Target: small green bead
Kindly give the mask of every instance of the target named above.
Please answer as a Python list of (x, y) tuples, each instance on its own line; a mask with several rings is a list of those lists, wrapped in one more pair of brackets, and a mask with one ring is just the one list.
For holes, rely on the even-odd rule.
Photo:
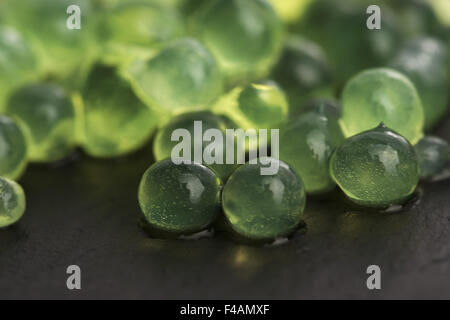
[(446, 49), (443, 43), (436, 39), (430, 38), (417, 38), (406, 43), (393, 60), (390, 65), (404, 74), (414, 83), (421, 98), (424, 112), (425, 122), (425, 128), (429, 129), (439, 121), (446, 112), (449, 97), (448, 90), (448, 85), (449, 77), (446, 65)]
[(272, 158), (270, 159), (279, 163), (279, 171), (273, 175), (261, 175), (260, 169), (262, 165), (248, 163), (238, 168), (230, 177), (224, 188), (222, 199), (225, 216), (234, 231), (243, 236), (251, 239), (260, 240), (272, 239), (288, 235), (298, 227), (306, 202), (305, 188), (301, 179), (285, 162)]
[(207, 164), (207, 166), (214, 170), (221, 179), (225, 181), (238, 165), (236, 164), (225, 164), (226, 160), (226, 152), (225, 147), (226, 139), (225, 134), (226, 129), (232, 129), (236, 127), (229, 118), (226, 120), (219, 116), (207, 111), (199, 111), (190, 113), (182, 114), (174, 118), (159, 131), (154, 141), (153, 148), (154, 156), (157, 161), (171, 157), (172, 149), (180, 142), (176, 141), (171, 141), (171, 136), (175, 129), (187, 129), (191, 135), (191, 156), (188, 160), (194, 161), (194, 149), (198, 142), (202, 146), (203, 151), (210, 142), (203, 141), (203, 135), (201, 141), (194, 140), (194, 121), (201, 121), (203, 134), (207, 129), (219, 129), (223, 134), (223, 143), (222, 147), (223, 153), (223, 164)]
[(220, 206), (221, 182), (212, 170), (203, 165), (194, 163), (176, 165), (169, 159), (165, 159), (151, 166), (144, 174), (141, 180), (138, 193), (139, 203), (146, 219), (151, 226), (159, 230), (175, 233), (184, 234), (198, 232), (209, 227), (220, 213)]
[(6, 109), (6, 113), (14, 116), (23, 130), (28, 146), (28, 156), (31, 161), (42, 162), (49, 162), (62, 159), (73, 151), (75, 144), (75, 109), (70, 97), (64, 89), (56, 85), (43, 83), (41, 84), (35, 84), (23, 87), (13, 93), (7, 103)]
[(244, 87), (237, 87), (219, 99), (212, 110), (218, 113), (224, 114), (235, 121), (241, 129), (265, 129), (278, 128), (281, 123), (286, 120), (288, 112), (288, 103), (285, 94), (275, 82), (271, 81), (265, 81), (267, 82), (250, 84)]
[(13, 180), (17, 180), (23, 172), (27, 163), (27, 148), (25, 138), (22, 132), (14, 120), (6, 116), (0, 115), (0, 176)]
[(282, 46), (282, 24), (270, 4), (263, 0), (214, 0), (206, 2), (200, 9), (195, 21), (195, 29), (200, 39), (210, 49), (217, 60), (229, 83), (245, 82), (250, 81), (266, 76), (271, 66), (276, 62)]
[(80, 134), (82, 145), (88, 154), (97, 157), (110, 157), (122, 155), (135, 150), (147, 142), (157, 125), (158, 116), (138, 99), (128, 83), (120, 77), (115, 68), (102, 65), (95, 65), (88, 78), (82, 93), (84, 101), (82, 115), (82, 121)]
[(349, 137), (375, 127), (382, 122), (406, 138), (413, 144), (417, 143), (423, 134), (424, 117), (421, 100), (414, 86), (410, 80), (400, 73), (391, 69), (378, 68), (363, 71), (352, 78), (345, 86), (342, 96), (342, 116), (340, 123), (345, 136)]
[(23, 216), (25, 209), (25, 195), (23, 190), (21, 186), (15, 182), (6, 178), (0, 177), (0, 228), (6, 227), (11, 225), (15, 223)]
[(413, 148), (406, 139), (382, 125), (376, 128), (348, 138), (333, 154), (330, 161), (330, 172), (332, 177), (349, 199), (359, 204), (372, 207), (383, 207), (404, 202), (414, 191), (419, 179), (419, 167), (417, 157)]
[(106, 40), (106, 52), (103, 53), (102, 59), (111, 63), (126, 63), (137, 58), (146, 58), (151, 56), (156, 50), (169, 41), (174, 39), (183, 33), (182, 22), (176, 11), (172, 9), (154, 2), (124, 2), (116, 4), (112, 9), (105, 12), (101, 26)]
[(322, 193), (334, 188), (335, 184), (329, 173), (329, 161), (331, 156), (334, 151), (345, 139), (338, 124), (336, 117), (315, 112), (308, 112), (290, 121), (280, 129), (280, 159), (289, 163), (292, 167), (302, 179), (308, 193)]
[(443, 171), (450, 163), (450, 148), (447, 142), (437, 137), (429, 136), (424, 136), (414, 147), (418, 158), (420, 169), (420, 177), (423, 179), (427, 179), (437, 175)]
[[(29, 38), (34, 51), (37, 55), (42, 71), (63, 77), (67, 76), (72, 72), (80, 73), (79, 65), (85, 63), (87, 58), (96, 50), (95, 31), (96, 18), (94, 15), (92, 2), (88, 0), (79, 0), (75, 1), (69, 0), (38, 0), (33, 1), (27, 0), (6, 0), (7, 22), (15, 26), (23, 32)], [(67, 24), (69, 17), (66, 10), (72, 5), (78, 5), (81, 11), (81, 29), (68, 29)]]
[(167, 112), (202, 109), (210, 108), (212, 102), (222, 93), (222, 78), (215, 60), (206, 48), (196, 40), (186, 38), (173, 42), (148, 61), (139, 61), (134, 63), (128, 71), (130, 79), (138, 95), (151, 106), (162, 109)]
[(6, 97), (12, 88), (25, 82), (30, 79), (33, 73), (36, 72), (36, 59), (28, 43), (20, 32), (14, 28), (9, 26), (0, 25), (0, 108), (2, 108)]
[(365, 12), (371, 3), (363, 3), (363, 1), (335, 0), (315, 0), (311, 4), (304, 16), (294, 27), (295, 32), (318, 44), (326, 54), (333, 71), (334, 79), (337, 89), (341, 89), (347, 80), (356, 73), (364, 69), (384, 65), (386, 60), (392, 56), (403, 39), (401, 25), (388, 5), (381, 5), (382, 17), (382, 30), (372, 30), (366, 27), (369, 15)]
[(333, 75), (325, 53), (320, 46), (315, 43), (299, 37), (290, 37), (286, 42), (280, 59), (274, 70), (273, 74), (274, 78), (286, 92), (289, 99), (290, 114), (297, 114), (303, 110), (305, 101), (318, 96), (322, 97), (327, 96), (332, 97), (334, 93), (334, 89), (332, 85)]

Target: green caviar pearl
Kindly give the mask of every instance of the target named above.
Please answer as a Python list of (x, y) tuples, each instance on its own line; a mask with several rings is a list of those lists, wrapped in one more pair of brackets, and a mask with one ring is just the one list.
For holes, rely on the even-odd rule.
[(82, 145), (88, 154), (97, 157), (109, 157), (118, 156), (135, 150), (147, 142), (156, 127), (158, 119), (155, 113), (138, 99), (129, 85), (117, 72), (115, 68), (102, 65), (97, 65), (91, 70), (82, 93), (84, 99), (80, 137)]
[[(269, 80), (258, 84), (250, 84), (244, 87), (236, 87), (217, 101), (213, 108), (216, 113), (226, 115), (236, 123), (242, 130), (253, 129), (257, 135), (260, 129), (278, 129), (281, 123), (287, 119), (288, 113), (288, 102), (284, 93), (278, 85), (274, 82)], [(246, 145), (246, 149), (248, 150), (257, 148), (259, 141), (255, 138), (250, 137)], [(270, 142), (270, 132), (267, 133), (267, 142)]]
[(315, 43), (299, 37), (290, 37), (285, 44), (282, 55), (274, 71), (274, 78), (287, 93), (289, 100), (290, 113), (293, 114), (299, 113), (303, 109), (305, 101), (318, 96), (324, 97), (325, 96), (332, 97), (334, 89), (332, 85), (333, 75), (329, 64), (325, 54), (321, 48)]
[[(284, 162), (273, 158), (260, 158), (258, 164), (252, 164), (248, 163), (238, 168), (230, 177), (224, 188), (222, 199), (225, 216), (234, 231), (245, 237), (256, 240), (273, 239), (288, 235), (298, 227), (306, 202), (305, 188), (300, 177)], [(261, 168), (265, 166), (261, 161), (270, 161), (278, 166), (278, 171), (272, 175), (261, 175)]]
[(169, 159), (165, 159), (151, 166), (144, 174), (140, 183), (138, 195), (140, 206), (149, 224), (156, 229), (173, 233), (184, 234), (198, 232), (209, 227), (220, 213), (220, 206), (221, 182), (214, 172), (205, 166), (196, 163), (186, 164), (175, 164)]
[(21, 186), (15, 182), (6, 178), (0, 177), (0, 228), (6, 227), (11, 225), (18, 221), (23, 215), (25, 210), (25, 195), (23, 190)]
[(418, 159), (420, 168), (420, 177), (423, 179), (428, 179), (441, 173), (450, 163), (450, 148), (447, 142), (437, 137), (430, 136), (426, 136), (419, 141), (414, 147), (417, 154)]
[(208, 1), (200, 8), (196, 21), (196, 30), (203, 43), (212, 51), (225, 75), (230, 83), (243, 82), (249, 81), (266, 76), (270, 68), (276, 61), (282, 46), (282, 23), (270, 5), (266, 0), (215, 0)]
[[(16, 26), (29, 38), (36, 53), (43, 71), (62, 76), (66, 76), (72, 72), (81, 72), (78, 68), (81, 63), (85, 63), (87, 58), (96, 47), (94, 27), (96, 18), (93, 15), (93, 7), (90, 0), (40, 0), (36, 1), (24, 0), (6, 0), (7, 22)], [(77, 5), (81, 11), (81, 20), (80, 29), (71, 29), (66, 25), (74, 21), (69, 17), (74, 15), (74, 10), (70, 15), (66, 12), (71, 5)]]
[(447, 86), (449, 78), (446, 66), (446, 48), (440, 41), (432, 38), (417, 38), (406, 43), (391, 63), (392, 67), (405, 74), (415, 85), (421, 98), (423, 106), (425, 119), (425, 128), (429, 129), (440, 120), (447, 110), (447, 106), (449, 95)]
[(338, 124), (336, 117), (315, 112), (308, 112), (290, 121), (280, 129), (280, 158), (290, 164), (295, 171), (301, 176), (308, 193), (322, 193), (334, 188), (335, 184), (331, 178), (329, 172), (329, 161), (331, 156), (334, 151), (345, 139)]
[(382, 30), (372, 30), (367, 28), (366, 24), (368, 20), (367, 9), (370, 4), (362, 1), (322, 0), (315, 0), (311, 4), (304, 16), (294, 27), (296, 32), (320, 45), (326, 53), (334, 73), (334, 81), (339, 89), (352, 75), (361, 70), (385, 64), (386, 59), (392, 56), (402, 39), (401, 24), (398, 23), (397, 18), (387, 5), (382, 5)]
[(23, 130), (28, 144), (28, 156), (31, 161), (42, 162), (47, 162), (59, 160), (68, 155), (73, 149), (75, 145), (75, 109), (70, 97), (64, 89), (54, 84), (35, 84), (23, 87), (13, 93), (7, 103), (6, 112), (14, 116)]
[(417, 157), (413, 148), (406, 139), (382, 125), (376, 128), (359, 134), (349, 138), (336, 150), (330, 161), (330, 172), (332, 177), (347, 196), (353, 201), (359, 204), (372, 207), (384, 207), (394, 204), (399, 204), (406, 200), (414, 191), (419, 179), (419, 167)]
[(250, 84), (244, 87), (237, 87), (218, 100), (213, 109), (215, 112), (225, 114), (235, 121), (242, 129), (266, 129), (277, 128), (287, 118), (288, 110), (288, 103), (285, 94), (275, 82), (271, 81), (267, 81), (259, 84)]
[(8, 93), (11, 88), (24, 82), (30, 79), (31, 75), (36, 67), (36, 59), (30, 47), (20, 32), (12, 27), (0, 25), (0, 108), (1, 108)]
[(155, 56), (147, 61), (136, 61), (129, 69), (129, 76), (138, 95), (150, 105), (168, 112), (209, 108), (211, 104), (222, 92), (222, 80), (220, 72), (214, 59), (207, 49), (197, 41), (192, 39), (181, 39), (174, 42), (162, 50)]
[(136, 58), (146, 58), (151, 56), (154, 51), (168, 41), (177, 38), (182, 32), (182, 23), (181, 19), (175, 11), (165, 6), (160, 5), (156, 3), (140, 3), (130, 2), (128, 3), (119, 3), (110, 10), (105, 13), (102, 26), (106, 41), (106, 50), (102, 58), (106, 61), (113, 63), (126, 63)]
[[(177, 141), (171, 141), (172, 133), (177, 129), (186, 129), (190, 133), (191, 141), (191, 152), (190, 157), (182, 157), (188, 160), (194, 161), (194, 151), (196, 147), (204, 150), (212, 142), (203, 140), (203, 134), (210, 129), (219, 129), (223, 137), (221, 150), (223, 153), (222, 164), (205, 164), (209, 167), (214, 170), (224, 182), (237, 166), (237, 164), (226, 164), (226, 129), (232, 129), (237, 126), (230, 120), (226, 119), (207, 111), (199, 111), (190, 113), (182, 114), (174, 118), (158, 132), (153, 145), (153, 150), (155, 158), (158, 161), (170, 157), (175, 146), (181, 142)], [(195, 139), (194, 121), (201, 121), (202, 136), (200, 136), (200, 140)]]
[(352, 78), (345, 86), (342, 96), (342, 116), (340, 123), (345, 136), (349, 137), (377, 126), (380, 122), (384, 122), (388, 127), (393, 129), (414, 144), (422, 137), (423, 133), (424, 116), (421, 101), (416, 89), (410, 80), (396, 70), (380, 68), (363, 71)]
[(16, 123), (10, 118), (6, 116), (0, 115), (0, 176), (15, 180), (19, 178), (25, 169), (27, 161), (27, 148), (25, 138), (22, 132)]

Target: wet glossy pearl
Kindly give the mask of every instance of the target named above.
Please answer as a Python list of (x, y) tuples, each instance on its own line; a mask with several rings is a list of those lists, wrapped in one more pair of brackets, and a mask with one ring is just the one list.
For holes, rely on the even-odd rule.
[(197, 232), (205, 229), (210, 226), (220, 212), (221, 181), (212, 170), (200, 164), (174, 164), (169, 158), (153, 164), (144, 174), (139, 185), (138, 199), (141, 209), (146, 219), (151, 226), (162, 231), (184, 234)]
[(419, 179), (419, 166), (416, 154), (413, 148), (406, 139), (383, 125), (376, 128), (348, 138), (333, 154), (330, 161), (330, 172), (332, 177), (349, 199), (359, 204), (374, 207), (383, 207), (404, 202), (414, 191)]
[(277, 162), (279, 166), (278, 172), (273, 175), (262, 175), (260, 170), (262, 166), (261, 163), (255, 164), (245, 164), (238, 168), (230, 177), (224, 188), (222, 198), (225, 215), (233, 230), (245, 237), (257, 240), (273, 239), (288, 235), (296, 229), (302, 216), (306, 201), (305, 189), (301, 179), (287, 164), (282, 161), (270, 158), (273, 161)]

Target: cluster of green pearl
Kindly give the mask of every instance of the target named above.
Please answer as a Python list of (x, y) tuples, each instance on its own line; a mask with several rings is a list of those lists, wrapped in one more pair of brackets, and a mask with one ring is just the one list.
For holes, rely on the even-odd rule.
[[(300, 223), (306, 202), (306, 193), (302, 180), (290, 166), (278, 159), (265, 157), (240, 166), (234, 171), (224, 184), (215, 171), (208, 167), (199, 163), (189, 161), (181, 164), (176, 164), (169, 158), (160, 161), (151, 166), (143, 175), (140, 183), (138, 195), (140, 206), (146, 220), (152, 228), (172, 234), (185, 235), (205, 230), (218, 220), (222, 211), (231, 230), (248, 239), (266, 241), (290, 235), (296, 230)], [(261, 168), (271, 162), (276, 162), (279, 169), (275, 175), (261, 175)]]

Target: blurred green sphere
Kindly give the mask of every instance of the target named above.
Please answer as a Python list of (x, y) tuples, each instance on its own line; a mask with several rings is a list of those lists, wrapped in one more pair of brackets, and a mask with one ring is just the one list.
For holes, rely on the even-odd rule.
[(71, 153), (75, 145), (75, 109), (70, 97), (64, 89), (54, 84), (40, 83), (23, 87), (13, 92), (6, 105), (6, 113), (12, 115), (18, 122), (24, 132), (28, 147), (28, 156), (31, 161), (42, 162), (49, 162), (59, 160)]
[(97, 65), (91, 70), (82, 93), (83, 101), (80, 138), (82, 145), (88, 154), (97, 157), (110, 157), (122, 155), (135, 150), (146, 143), (156, 128), (158, 120), (157, 114), (141, 102), (136, 96), (130, 86), (118, 73), (116, 68), (103, 65)]
[(195, 31), (201, 40), (211, 51), (216, 58), (229, 83), (239, 83), (258, 79), (267, 75), (271, 66), (276, 62), (282, 46), (282, 23), (269, 3), (264, 0), (212, 0), (204, 3), (195, 17)]
[(174, 42), (160, 51), (157, 55), (146, 61), (137, 61), (130, 67), (129, 78), (133, 84), (137, 94), (151, 106), (161, 109), (168, 113), (210, 108), (212, 103), (222, 93), (222, 78), (217, 65), (213, 57), (206, 48), (194, 39), (185, 38)]
[(27, 147), (24, 135), (17, 124), (12, 118), (0, 114), (0, 176), (10, 179), (17, 180), (23, 172), (27, 163)]
[(450, 97), (448, 86), (450, 79), (447, 68), (447, 56), (446, 47), (439, 40), (432, 38), (416, 38), (407, 42), (398, 53), (391, 63), (390, 66), (406, 75), (414, 84), (421, 98), (425, 119), (425, 128), (429, 129), (439, 121), (446, 112)]
[[(173, 132), (178, 129), (186, 129), (190, 133), (191, 141), (190, 156), (183, 155), (184, 159), (194, 161), (194, 149), (199, 148), (204, 151), (207, 146), (212, 142), (203, 141), (203, 134), (210, 129), (217, 129), (222, 133), (223, 137), (220, 150), (222, 164), (217, 163), (213, 164), (205, 164), (216, 172), (224, 182), (237, 166), (236, 162), (233, 164), (226, 164), (226, 129), (232, 129), (236, 126), (230, 127), (231, 120), (227, 119), (226, 120), (219, 116), (207, 111), (198, 111), (200, 112), (185, 113), (173, 118), (170, 122), (160, 129), (154, 141), (153, 148), (153, 152), (156, 160), (158, 161), (166, 158), (170, 158), (174, 147), (181, 142), (171, 140)], [(194, 121), (201, 121), (202, 136), (196, 141)]]

